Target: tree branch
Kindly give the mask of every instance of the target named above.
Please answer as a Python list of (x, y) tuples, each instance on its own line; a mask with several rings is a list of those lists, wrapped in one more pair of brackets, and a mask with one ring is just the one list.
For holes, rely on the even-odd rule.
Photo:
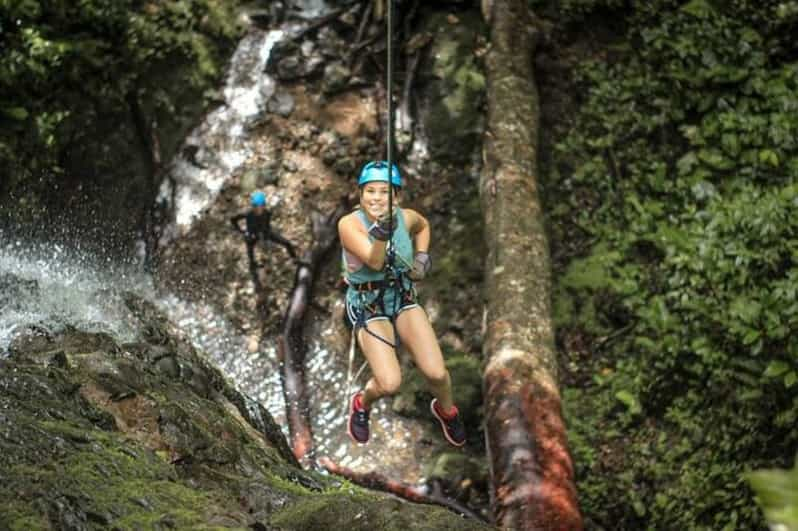
[(412, 502), (427, 504), (439, 505), (459, 514), (480, 521), (487, 522), (487, 520), (462, 504), (443, 495), (439, 488), (435, 488), (431, 493), (427, 488), (409, 484), (401, 481), (388, 478), (375, 472), (360, 473), (339, 465), (326, 457), (322, 457), (318, 461), (325, 469), (332, 473), (343, 477), (357, 484), (370, 489), (383, 491)]
[(312, 295), (314, 278), (325, 257), (337, 241), (337, 220), (347, 211), (343, 197), (341, 203), (329, 216), (314, 215), (312, 232), (314, 237), (312, 247), (303, 254), (298, 264), (288, 306), (283, 321), (282, 330), (277, 347), (277, 353), (281, 368), (281, 377), (292, 448), (295, 456), (300, 462), (307, 461), (307, 456), (312, 452), (313, 444), (312, 435), (308, 418), (308, 400), (304, 382), (304, 365), (306, 350), (306, 344), (303, 336), (304, 320)]

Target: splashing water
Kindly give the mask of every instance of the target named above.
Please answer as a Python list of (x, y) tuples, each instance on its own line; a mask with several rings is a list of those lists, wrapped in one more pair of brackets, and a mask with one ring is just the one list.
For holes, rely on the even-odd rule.
[(56, 333), (68, 325), (92, 332), (106, 332), (122, 342), (134, 340), (137, 335), (138, 321), (126, 308), (120, 295), (125, 291), (152, 293), (152, 284), (150, 279), (127, 266), (115, 264), (109, 261), (101, 263), (96, 259), (81, 255), (78, 251), (56, 244), (31, 247), (21, 241), (4, 241), (0, 235), (0, 333), (0, 353), (6, 352), (14, 337), (29, 330), (38, 330), (44, 333)]
[(96, 333), (107, 333), (120, 343), (141, 340), (140, 321), (125, 305), (124, 293), (134, 293), (157, 305), (197, 348), (245, 393), (256, 399), (280, 422), (285, 416), (279, 373), (273, 348), (266, 346), (262, 352), (249, 353), (247, 349), (247, 337), (238, 332), (224, 316), (207, 304), (185, 301), (169, 293), (159, 294), (151, 277), (135, 268), (133, 264), (120, 264), (111, 260), (99, 260), (85, 253), (56, 244), (33, 246), (20, 240), (5, 241), (0, 233), (0, 357), (5, 357), (15, 337), (27, 333), (55, 334), (68, 327)]

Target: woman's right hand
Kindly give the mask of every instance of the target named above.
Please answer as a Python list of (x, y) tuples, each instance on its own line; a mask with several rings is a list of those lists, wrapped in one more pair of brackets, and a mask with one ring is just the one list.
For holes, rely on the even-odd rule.
[(381, 217), (370, 226), (368, 231), (371, 236), (380, 241), (388, 241), (391, 236), (391, 228), (395, 229), (397, 224), (397, 219), (395, 215), (392, 222), (387, 214)]

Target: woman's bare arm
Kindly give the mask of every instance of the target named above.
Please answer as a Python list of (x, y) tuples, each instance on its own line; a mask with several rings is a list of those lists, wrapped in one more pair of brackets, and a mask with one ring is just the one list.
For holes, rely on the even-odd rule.
[(345, 250), (353, 254), (370, 268), (378, 271), (382, 269), (385, 261), (386, 247), (386, 242), (377, 240), (370, 242), (366, 228), (355, 215), (350, 214), (341, 218), (338, 224), (338, 230), (341, 243)]
[(431, 236), (431, 231), (429, 223), (425, 217), (416, 211), (411, 209), (402, 209), (405, 216), (405, 223), (407, 224), (408, 230), (414, 242), (414, 248), (415, 252), (428, 252)]

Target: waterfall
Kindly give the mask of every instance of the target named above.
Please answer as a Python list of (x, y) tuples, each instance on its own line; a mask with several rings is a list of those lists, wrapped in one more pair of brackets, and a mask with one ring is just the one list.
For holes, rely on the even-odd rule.
[(187, 231), (193, 221), (216, 197), (226, 180), (243, 165), (252, 152), (252, 138), (247, 133), (247, 127), (263, 113), (266, 103), (274, 92), (274, 81), (264, 72), (272, 47), (283, 35), (282, 30), (266, 31), (252, 29), (240, 42), (231, 59), (223, 91), (224, 102), (206, 116), (202, 123), (189, 134), (177, 156), (171, 162), (166, 179), (162, 183), (157, 200), (159, 208), (171, 214), (161, 228), (161, 246)]

